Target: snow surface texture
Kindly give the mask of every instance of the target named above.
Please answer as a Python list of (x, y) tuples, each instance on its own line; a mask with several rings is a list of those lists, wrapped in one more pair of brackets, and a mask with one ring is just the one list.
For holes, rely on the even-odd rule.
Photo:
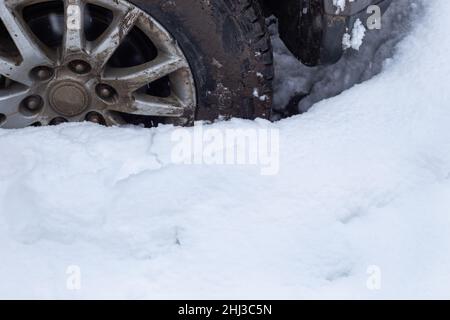
[[(449, 31), (450, 0), (426, 1), (424, 17), (415, 20), (413, 31), (400, 42), (393, 57), (374, 69), (383, 71), (377, 76), (335, 97), (316, 104), (307, 113), (275, 123), (237, 120), (214, 124), (213, 128), (276, 128), (281, 134), (281, 170), (278, 175), (263, 177), (253, 168), (242, 166), (178, 166), (170, 164), (170, 136), (175, 129), (168, 126), (155, 129), (125, 128), (106, 128), (85, 124), (71, 124), (54, 127), (0, 132), (0, 298), (372, 298), (450, 298), (450, 96)], [(398, 0), (387, 32), (401, 33), (403, 17), (416, 8), (415, 1)], [(369, 61), (382, 61), (385, 54), (381, 46), (369, 57), (364, 57), (365, 51), (350, 54), (342, 63), (351, 67), (351, 56), (355, 59), (350, 74)], [(296, 72), (301, 84), (301, 68), (292, 60), (278, 56), (280, 67), (291, 65), (284, 81), (294, 81)], [(77, 266), (81, 272), (81, 290), (68, 290), (67, 285), (69, 266)], [(342, 72), (334, 81), (351, 83)], [(362, 81), (372, 71), (360, 71), (357, 79)], [(376, 270), (376, 282), (366, 272)], [(292, 91), (277, 94), (289, 96)]]

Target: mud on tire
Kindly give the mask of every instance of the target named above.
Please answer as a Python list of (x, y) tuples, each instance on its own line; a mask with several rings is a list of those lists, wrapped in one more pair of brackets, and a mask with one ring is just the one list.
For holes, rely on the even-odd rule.
[(270, 39), (261, 10), (257, 1), (249, 0), (216, 0), (212, 1), (192, 0), (128, 0), (151, 15), (169, 31), (178, 42), (189, 62), (193, 73), (197, 91), (197, 103), (196, 120), (213, 120), (219, 118), (238, 117), (248, 119), (269, 118), (272, 101), (273, 57)]

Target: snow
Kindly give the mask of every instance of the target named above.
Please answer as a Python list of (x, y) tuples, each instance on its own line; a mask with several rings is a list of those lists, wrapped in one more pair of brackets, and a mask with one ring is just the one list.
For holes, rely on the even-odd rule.
[[(346, 0), (333, 0), (333, 4), (337, 9), (337, 13), (343, 12), (345, 10), (346, 4)], [(351, 3), (354, 0), (350, 0)]]
[[(450, 65), (447, 60), (450, 44), (448, 35), (450, 2), (445, 0), (426, 1), (424, 7), (417, 1), (401, 1), (391, 9), (389, 26), (412, 20), (408, 34), (393, 33), (393, 41), (382, 35), (367, 44), (376, 52), (369, 57), (364, 56), (368, 51), (364, 44), (359, 52), (348, 53), (338, 65), (315, 70), (324, 75), (327, 68), (345, 78), (344, 69), (351, 75), (345, 85), (330, 84), (333, 88), (324, 92), (329, 98), (313, 105), (306, 113), (276, 122), (235, 120), (204, 126), (219, 132), (230, 130), (278, 130), (280, 135), (279, 174), (262, 176), (257, 166), (215, 165), (177, 165), (172, 163), (173, 134), (179, 129), (168, 126), (153, 129), (131, 128), (107, 128), (86, 124), (68, 124), (56, 127), (0, 131), (0, 266), (0, 298), (177, 298), (181, 299), (212, 298), (358, 298), (450, 298), (450, 132), (447, 127), (450, 122)], [(282, 72), (289, 63), (291, 71), (278, 80), (277, 86), (294, 80), (301, 68), (278, 46), (277, 50), (278, 72)], [(282, 109), (282, 94), (288, 100), (307, 81), (299, 75), (300, 84), (279, 90), (277, 104)], [(352, 82), (357, 85), (332, 98)], [(368, 60), (380, 65), (367, 67)], [(81, 281), (71, 282), (75, 273)]]
[(362, 46), (366, 31), (366, 29), (360, 19), (357, 19), (355, 23), (351, 32), (351, 34), (349, 33), (344, 34), (343, 43), (343, 47), (345, 50), (351, 48), (355, 50), (359, 51), (360, 47)]

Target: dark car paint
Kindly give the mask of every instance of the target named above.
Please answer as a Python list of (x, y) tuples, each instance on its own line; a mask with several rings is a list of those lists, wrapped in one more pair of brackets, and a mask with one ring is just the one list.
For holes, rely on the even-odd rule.
[(267, 14), (273, 14), (278, 18), (279, 22), (280, 37), (292, 53), (306, 65), (314, 66), (320, 64), (329, 64), (337, 62), (341, 57), (343, 53), (342, 39), (345, 33), (351, 31), (357, 19), (365, 22), (371, 14), (367, 12), (367, 8), (372, 5), (378, 5), (383, 13), (389, 6), (392, 0), (357, 0), (354, 2), (347, 1), (346, 6), (344, 11), (339, 11), (334, 5), (332, 0), (260, 0)]

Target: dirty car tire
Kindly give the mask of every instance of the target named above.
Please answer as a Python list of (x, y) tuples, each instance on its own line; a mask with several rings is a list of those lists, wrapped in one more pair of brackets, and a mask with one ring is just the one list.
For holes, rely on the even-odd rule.
[(197, 101), (196, 120), (213, 120), (219, 118), (225, 118), (238, 117), (247, 119), (262, 118), (269, 118), (272, 100), (273, 56), (270, 39), (261, 10), (257, 1), (249, 0), (238, 0), (234, 1), (222, 0), (207, 1), (197, 0), (128, 0), (135, 5), (147, 12), (166, 28), (178, 42), (185, 54), (193, 72), (197, 93)]

